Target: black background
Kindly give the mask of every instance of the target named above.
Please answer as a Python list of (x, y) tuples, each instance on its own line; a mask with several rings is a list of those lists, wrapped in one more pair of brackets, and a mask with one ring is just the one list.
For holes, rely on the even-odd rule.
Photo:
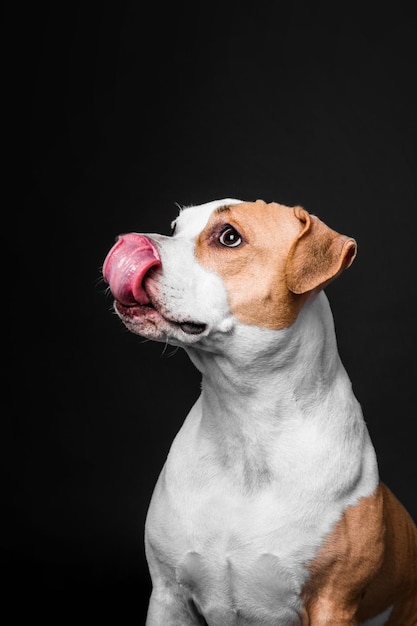
[(114, 315), (101, 278), (101, 265), (118, 232), (167, 232), (179, 205), (196, 204), (228, 196), (302, 205), (336, 230), (356, 238), (360, 249), (356, 261), (327, 291), (334, 313), (340, 351), (376, 447), (382, 476), (417, 520), (415, 436), (415, 287), (417, 144), (415, 79), (416, 21), (412, 4), (312, 2), (258, 2), (144, 3), (137, 2), (16, 4), (4, 12), (4, 130), (11, 138), (6, 150), (5, 190), (10, 182), (11, 194), (4, 198), (5, 287), (8, 317), (3, 326), (4, 344), (13, 348), (6, 362), (6, 391), (11, 391), (3, 412), (3, 451), (7, 527), (2, 537), (9, 588), (16, 616), (27, 612), (52, 623), (114, 616), (120, 623), (143, 624), (150, 585), (143, 550), (143, 525), (151, 494), (171, 442), (199, 391), (200, 377), (183, 352), (144, 341), (128, 333)]

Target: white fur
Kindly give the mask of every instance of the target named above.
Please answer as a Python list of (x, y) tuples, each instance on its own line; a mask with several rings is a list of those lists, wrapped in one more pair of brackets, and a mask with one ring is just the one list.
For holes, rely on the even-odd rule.
[(204, 228), (209, 218), (215, 209), (221, 206), (226, 206), (240, 203), (242, 201), (237, 199), (226, 198), (219, 200), (213, 201), (197, 206), (191, 206), (182, 208), (178, 217), (174, 220), (176, 224), (176, 237), (180, 236), (186, 238), (193, 240)]

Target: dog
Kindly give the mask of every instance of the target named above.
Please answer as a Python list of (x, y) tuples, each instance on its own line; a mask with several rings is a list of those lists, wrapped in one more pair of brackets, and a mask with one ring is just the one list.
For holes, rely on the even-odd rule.
[(338, 352), (332, 312), (324, 288), (352, 264), (357, 252), (356, 241), (329, 228), (323, 221), (300, 206), (289, 207), (273, 202), (224, 199), (181, 209), (172, 224), (172, 235), (127, 233), (119, 237), (103, 263), (103, 277), (113, 297), (115, 311), (128, 329), (141, 337), (182, 347), (202, 375), (201, 393), (176, 436), (154, 490), (145, 525), (145, 547), (152, 584), (146, 626), (383, 626), (417, 626), (417, 530), (412, 518), (379, 477), (376, 457), (360, 406)]

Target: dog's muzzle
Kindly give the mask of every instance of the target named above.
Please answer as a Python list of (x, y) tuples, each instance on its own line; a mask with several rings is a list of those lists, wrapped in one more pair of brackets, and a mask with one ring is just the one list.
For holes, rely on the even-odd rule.
[[(118, 311), (121, 304), (125, 309), (124, 314), (128, 310), (133, 311), (139, 306), (153, 307), (144, 285), (146, 276), (151, 268), (162, 266), (161, 259), (157, 247), (148, 237), (135, 233), (130, 233), (119, 236), (116, 242), (107, 255), (103, 264), (103, 278), (108, 283), (111, 292), (118, 304)], [(177, 325), (188, 335), (200, 335), (206, 328), (206, 324), (192, 321), (165, 320)]]

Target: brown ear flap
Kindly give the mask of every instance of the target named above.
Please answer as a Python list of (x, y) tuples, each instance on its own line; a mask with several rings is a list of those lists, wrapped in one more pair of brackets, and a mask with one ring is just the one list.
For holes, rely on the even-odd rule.
[(296, 294), (302, 294), (324, 285), (332, 280), (343, 270), (351, 265), (356, 255), (357, 249), (356, 241), (352, 238), (342, 235), (331, 229), (315, 216), (311, 215), (301, 207), (294, 207), (294, 214), (304, 226), (302, 230), (290, 248), (286, 264), (286, 280), (288, 289)]

